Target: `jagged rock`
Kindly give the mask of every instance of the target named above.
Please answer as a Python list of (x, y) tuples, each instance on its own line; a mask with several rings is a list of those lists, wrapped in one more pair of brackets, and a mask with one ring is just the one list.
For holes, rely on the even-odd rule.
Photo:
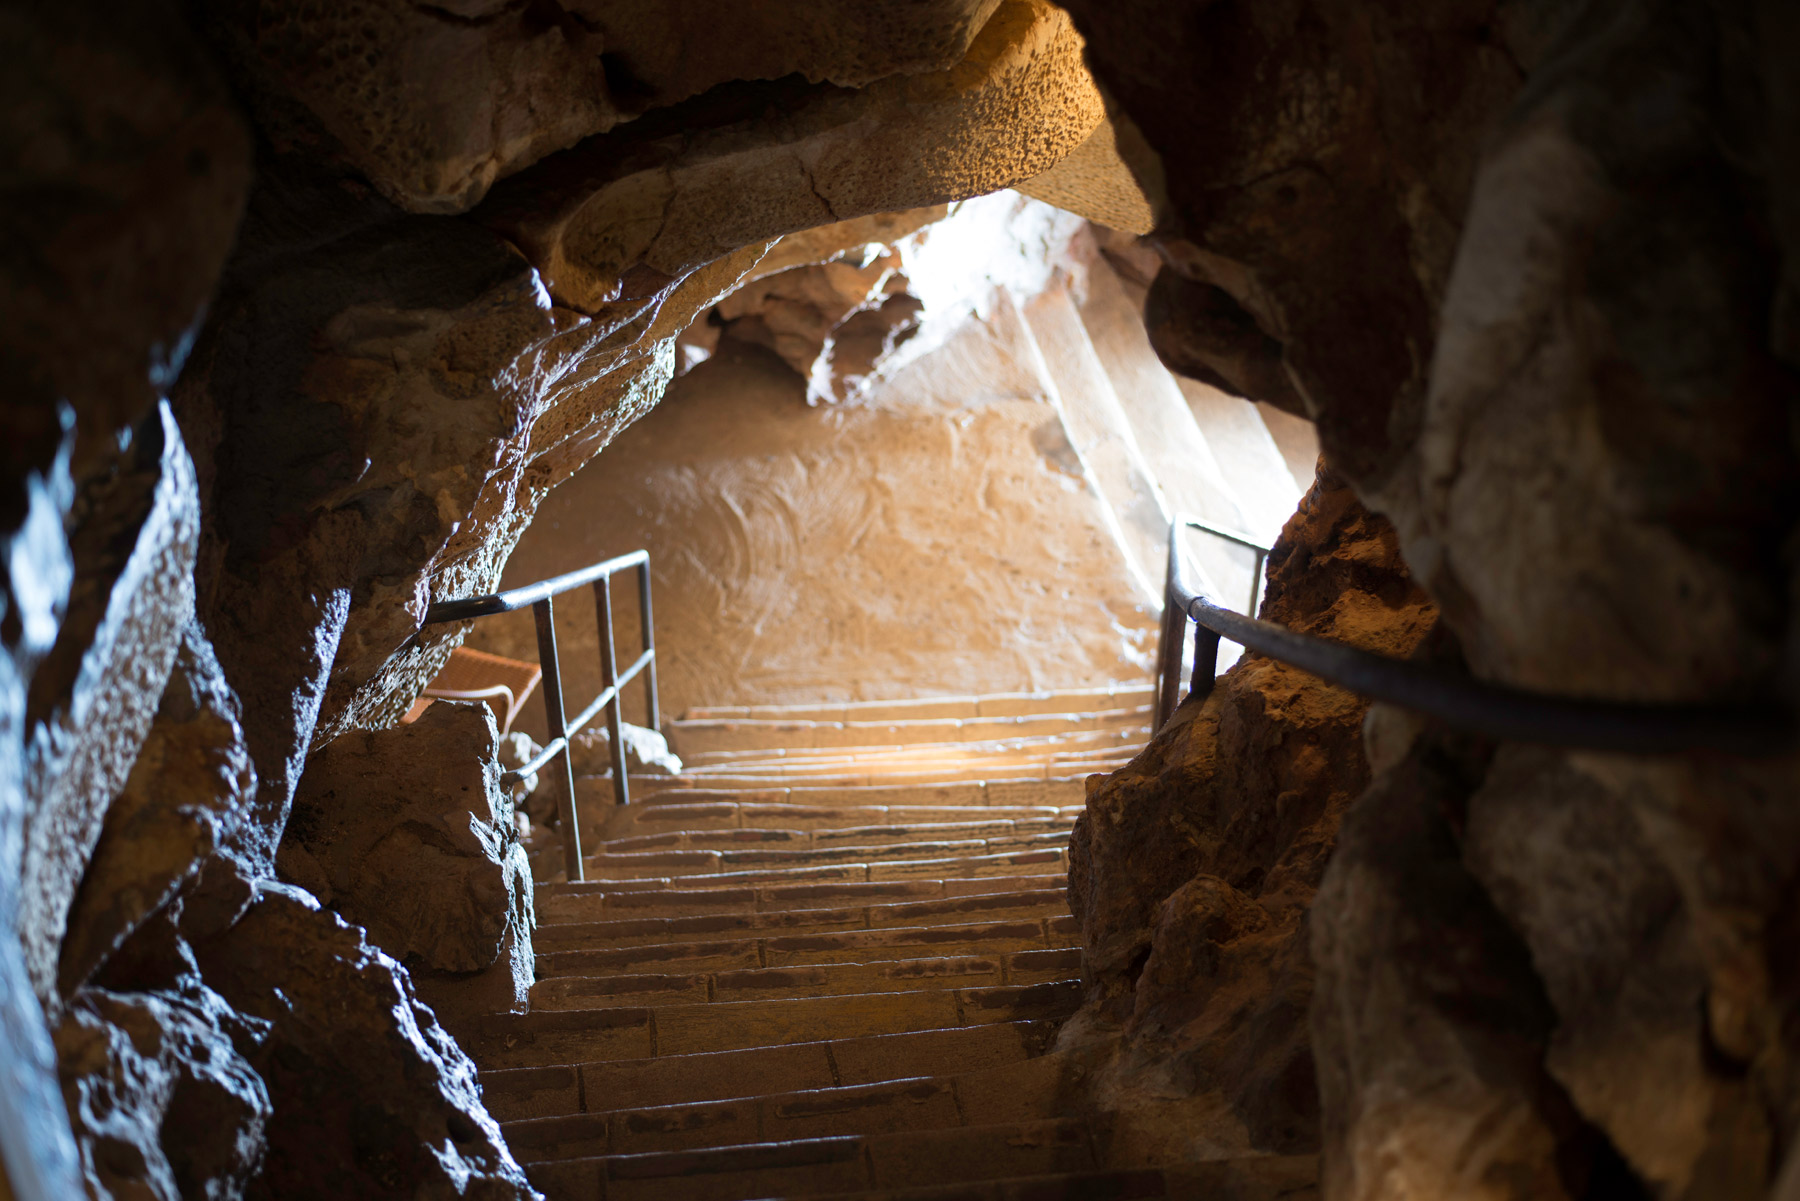
[(1558, 1020), (1545, 1049), (1545, 1065), (1585, 1117), (1599, 1127), (1657, 1196), (1748, 1200), (1764, 1196), (1772, 1133), (1743, 1073), (1719, 1070), (1706, 1020), (1708, 983), (1693, 915), (1635, 812), (1643, 800), (1580, 771), (1564, 753), (1511, 745), (1500, 750), (1468, 803), (1462, 846), (1463, 861), (1525, 943)]
[(173, 0), (96, 0), (78, 5), (13, 4), (0, 14), (0, 161), (6, 164), (5, 222), (10, 235), (0, 256), (0, 354), (8, 380), (8, 428), (22, 431), (41, 422), (60, 433), (57, 404), (66, 402), (78, 428), (72, 471), (78, 481), (117, 458), (117, 434), (142, 424), (180, 369), (228, 254), (251, 181), (250, 133), (217, 69)]
[(537, 267), (556, 301), (598, 316), (624, 311), (711, 261), (744, 246), (840, 220), (982, 195), (1043, 172), (1081, 143), (1104, 117), (1103, 105), (1081, 61), (1081, 43), (1063, 12), (1039, 0), (1004, 0), (976, 36), (963, 60), (947, 70), (879, 81), (854, 91), (789, 81), (666, 110), (548, 160), (496, 188), (476, 215), (511, 239)]
[(122, 785), (150, 726), (193, 606), (192, 575), (199, 532), (199, 500), (191, 461), (166, 403), (141, 428), (112, 471), (91, 476), (76, 495), (69, 520), (75, 581), (56, 641), (34, 675), (27, 703), (26, 806), (17, 924), (25, 959), (39, 998), (54, 1009), (57, 961), (68, 913), (112, 799)]
[(246, 912), (229, 930), (193, 944), (200, 974), (241, 1016), (266, 1025), (258, 1040), (240, 1039), (239, 1050), (266, 1086), (271, 1108), (263, 1169), (246, 1194), (251, 1198), (406, 1195), (444, 1201), (524, 1201), (535, 1196), (481, 1100), (475, 1067), (415, 994), (405, 969), (304, 892), (263, 881)]
[(885, 252), (869, 255), (859, 252), (822, 264), (799, 267), (747, 283), (722, 301), (716, 310), (732, 338), (770, 347), (807, 380), (808, 403), (840, 402), (856, 394), (872, 375), (875, 365), (916, 329), (921, 302), (906, 293), (898, 249), (882, 248)]
[(179, 398), (184, 424), (207, 431), (209, 535), (201, 572), (201, 607), (227, 672), (241, 693), (269, 819), (259, 824), (277, 833), (306, 751), (353, 727), (396, 721), (462, 636), (459, 626), (418, 627), (430, 602), (492, 591), (507, 554), (546, 490), (657, 399), (672, 370), (672, 336), (740, 277), (762, 248), (702, 270), (622, 326), (605, 326), (550, 303), (532, 269), (500, 238), (460, 220), (411, 217), (329, 181), (276, 171), (259, 191), (221, 311)]
[(106, 812), (104, 825), (72, 905), (60, 954), (59, 987), (68, 996), (87, 980), (145, 919), (172, 900), (197, 877), (206, 859), (222, 849), (257, 838), (244, 830), (256, 788), (255, 776), (239, 720), (239, 705), (201, 628), (193, 621), (186, 627), (153, 723), (124, 785)]
[(1018, 192), (1082, 216), (1112, 230), (1139, 235), (1149, 234), (1156, 228), (1158, 211), (1167, 209), (1161, 162), (1129, 118), (1109, 104), (1108, 115), (1078, 147), (1044, 173), (1014, 185)]
[(852, 89), (896, 73), (942, 71), (961, 59), (998, 0), (932, 0), (928, 3), (846, 0), (810, 5), (803, 15), (783, 8), (710, 2), (648, 3), (643, 0), (579, 0), (539, 7), (466, 0), (432, 8), (397, 0), (360, 0), (321, 8), (294, 0), (211, 0), (203, 7), (257, 108), (260, 124), (282, 146), (325, 147), (364, 174), (384, 195), (414, 212), (458, 213), (478, 202), (495, 180), (654, 108), (665, 107), (730, 80), (774, 80), (794, 74)]
[(1444, 294), (1481, 144), (1514, 97), (1561, 10), (1538, 0), (1459, 0), (1417, 12), (1317, 0), (1222, 5), (1205, 0), (1072, 0), (1066, 5), (1086, 39), (1090, 67), (1161, 159), (1169, 208), (1157, 231), (1183, 276), (1223, 290), (1261, 334), (1274, 341), (1334, 466), (1360, 486), (1385, 479), (1409, 448), (1421, 421), (1438, 304)]
[[(1360, 742), (1366, 701), (1283, 664), (1248, 654), (1201, 700), (1190, 698), (1136, 760), (1093, 784), (1071, 842), (1070, 905), (1082, 925), (1088, 983), (1084, 1014), (1064, 1035), (1066, 1041), (1122, 1025), (1122, 1050), (1091, 1087), (1114, 1105), (1171, 1104), (1180, 1098), (1223, 1093), (1231, 1116), (1179, 1132), (1191, 1147), (1292, 1152), (1316, 1147), (1318, 1122), (1306, 1017), (1311, 984), (1307, 916), (1344, 812), (1369, 778)], [(1435, 610), (1404, 570), (1393, 528), (1361, 507), (1343, 479), (1323, 471), (1272, 551), (1263, 617), (1390, 655), (1410, 653), (1434, 621)]]
[(240, 1198), (262, 1164), (270, 1102), (262, 1082), (233, 1044), (234, 1036), (253, 1043), (264, 1035), (263, 1024), (243, 1021), (212, 991), (196, 986), (187, 993), (130, 994), (88, 988), (75, 995), (55, 1036), (64, 1093), (75, 1128), (88, 1195), (96, 1201), (131, 1198), (177, 1201), (193, 1198)]
[(499, 736), (486, 705), (437, 701), (414, 722), (379, 731), (352, 731), (313, 755), (296, 796), (278, 862), (284, 876), (306, 888), (345, 918), (366, 928), (372, 941), (412, 970), (415, 985), (448, 1024), (461, 1017), (523, 1008), (533, 974), (531, 932), (535, 923), (529, 863), (519, 844), (512, 803), (500, 790)]
[(1427, 735), (1416, 740), (1404, 761), (1374, 784), (1344, 819), (1337, 849), (1312, 909), (1312, 948), (1317, 972), (1312, 1028), (1323, 1120), (1322, 1183), (1326, 1197), (1354, 1201), (1401, 1196), (1514, 1199), (1621, 1195), (1603, 1189), (1617, 1180), (1593, 1179), (1596, 1148), (1567, 1097), (1546, 1074), (1542, 1057), (1556, 1018), (1521, 940), (1462, 862), (1457, 831), (1492, 750), (1477, 744)]

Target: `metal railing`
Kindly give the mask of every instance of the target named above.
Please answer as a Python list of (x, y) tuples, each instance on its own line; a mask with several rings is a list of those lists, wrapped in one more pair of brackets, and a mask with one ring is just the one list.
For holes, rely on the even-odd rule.
[[(502, 783), (510, 785), (537, 773), (561, 756), (561, 770), (553, 774), (560, 794), (566, 876), (571, 882), (584, 880), (579, 822), (570, 743), (604, 708), (607, 714), (615, 798), (620, 806), (630, 803), (621, 699), (622, 689), (641, 673), (645, 676), (648, 728), (660, 728), (656, 679), (649, 558), (647, 550), (638, 550), (573, 572), (505, 592), (431, 605), (423, 625), (469, 620), (531, 607), (534, 611), (547, 725), (547, 743), (529, 763), (502, 775)], [(603, 686), (597, 697), (571, 722), (567, 720), (554, 623), (554, 597), (584, 584), (592, 584), (595, 592)], [(623, 673), (618, 672), (613, 637), (611, 576), (636, 566), (643, 652)]]
[(1170, 528), (1163, 621), (1157, 659), (1156, 726), (1159, 730), (1176, 710), (1188, 624), (1194, 624), (1196, 641), (1189, 696), (1205, 696), (1212, 690), (1219, 642), (1223, 637), (1360, 694), (1425, 714), (1449, 725), (1496, 739), (1630, 754), (1657, 755), (1704, 751), (1751, 756), (1784, 754), (1800, 749), (1800, 724), (1790, 710), (1776, 702), (1747, 706), (1654, 705), (1582, 700), (1492, 684), (1416, 662), (1398, 660), (1298, 632), (1223, 608), (1187, 584), (1179, 535), (1184, 527), (1197, 528), (1258, 550), (1249, 539), (1179, 516)]

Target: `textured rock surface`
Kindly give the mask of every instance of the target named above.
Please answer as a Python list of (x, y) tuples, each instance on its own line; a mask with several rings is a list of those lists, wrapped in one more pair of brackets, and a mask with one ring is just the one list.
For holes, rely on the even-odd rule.
[(292, 0), (211, 0), (203, 6), (255, 103), (262, 126), (284, 147), (325, 145), (395, 201), (415, 212), (456, 213), (478, 202), (493, 182), (577, 141), (732, 80), (772, 80), (795, 73), (851, 89), (890, 75), (947, 69), (960, 59), (998, 1), (815, 0), (801, 7), (720, 4), (715, 1), (582, 0), (550, 6), (507, 5), (493, 0), (462, 0), (436, 7), (395, 0), (361, 0), (322, 8)]
[(534, 922), (529, 864), (518, 842), (511, 801), (499, 787), (498, 731), (486, 705), (439, 701), (412, 723), (378, 731), (348, 733), (312, 756), (296, 798), (277, 862), (284, 877), (303, 886), (350, 922), (366, 927), (370, 940), (411, 970), (416, 987), (447, 1024), (460, 1017), (522, 1008), (533, 977), (531, 932)]
[[(1210, 1154), (1309, 1150), (1316, 1146), (1317, 1110), (1306, 1018), (1311, 986), (1307, 915), (1344, 812), (1370, 777), (1360, 741), (1366, 701), (1261, 656), (1245, 656), (1203, 700), (1190, 699), (1133, 764), (1094, 783), (1071, 843), (1070, 904), (1082, 926), (1088, 984), (1084, 1013), (1063, 1035), (1066, 1044), (1122, 1026), (1125, 1039), (1093, 1085), (1095, 1096), (1117, 1107), (1168, 1106), (1177, 1137)], [(1392, 526), (1363, 509), (1344, 480), (1323, 471), (1272, 551), (1263, 617), (1383, 653), (1405, 656), (1420, 641), (1436, 615), (1433, 607), (1404, 571)], [(1177, 1105), (1224, 1104), (1183, 1118)]]
[(1067, 6), (1087, 39), (1093, 70), (1161, 158), (1170, 209), (1159, 230), (1183, 275), (1221, 290), (1231, 303), (1213, 315), (1194, 313), (1193, 321), (1228, 333), (1248, 324), (1273, 341), (1334, 464), (1360, 486), (1386, 477), (1412, 442), (1421, 418), (1437, 308), (1448, 279), (1482, 138), (1514, 97), (1555, 13), (1531, 0), (1461, 0), (1419, 11), (1318, 0), (1280, 0), (1265, 4), (1073, 0)]
[(539, 270), (556, 301), (601, 316), (632, 313), (667, 284), (740, 247), (832, 222), (985, 194), (1043, 172), (1083, 142), (1105, 113), (1081, 60), (1081, 41), (1061, 11), (1037, 0), (1005, 0), (982, 28), (962, 61), (942, 72), (883, 80), (854, 91), (789, 82), (672, 109), (551, 159), (497, 189), (476, 215), (513, 240)]
[(40, 999), (54, 1009), (56, 962), (70, 907), (114, 794), (123, 785), (152, 720), (193, 605), (192, 575), (198, 534), (199, 509), (191, 459), (165, 404), (137, 430), (135, 443), (110, 470), (90, 477), (74, 498), (70, 519), (75, 532), (70, 541), (75, 580), (57, 639), (34, 675), (26, 715), (31, 730), (26, 749), (26, 805), (17, 923), (25, 957)]
[(245, 828), (257, 781), (242, 734), (239, 706), (203, 630), (192, 621), (187, 625), (153, 722), (126, 782), (106, 812), (105, 822), (71, 909), (58, 972), (60, 990), (67, 996), (89, 979), (144, 921), (194, 883), (205, 861), (216, 852), (256, 840)]
[(264, 1031), (233, 1013), (218, 995), (200, 986), (188, 994), (124, 994), (89, 988), (76, 995), (55, 1035), (63, 1087), (76, 1132), (89, 1195), (100, 1200), (133, 1197), (170, 1201), (192, 1198), (241, 1197), (262, 1165), (270, 1104), (264, 1085), (232, 1043), (233, 1032), (254, 1043)]
[(264, 883), (243, 917), (226, 932), (194, 944), (201, 975), (244, 1017), (263, 1025), (267, 1033), (238, 1047), (267, 1089), (271, 1107), (264, 1166), (247, 1195), (252, 1198), (379, 1195), (396, 1192), (427, 1198), (522, 1199), (534, 1195), (482, 1103), (473, 1065), (414, 993), (404, 969), (304, 893)]
[[(1152, 290), (1150, 324), (1164, 357), (1184, 371), (1318, 417), (1328, 456), (1399, 530), (1405, 556), (1478, 675), (1560, 693), (1638, 700), (1753, 699), (1792, 689), (1791, 531), (1794, 493), (1792, 304), (1792, 82), (1770, 57), (1791, 54), (1797, 30), (1784, 8), (1610, 0), (1563, 24), (1552, 6), (1480, 2), (1416, 16), (1328, 3), (1127, 7), (1071, 3), (1100, 78), (1164, 156), (1171, 207), (1162, 242), (1176, 268)], [(1664, 1197), (1758, 1197), (1780, 1159), (1800, 1086), (1793, 1072), (1791, 952), (1800, 831), (1774, 798), (1795, 792), (1793, 762), (1614, 760), (1499, 749), (1491, 769), (1385, 712), (1370, 727), (1386, 763), (1321, 895), (1320, 960), (1332, 962), (1313, 1016), (1324, 1073), (1327, 1195), (1526, 1196), (1645, 1189)]]

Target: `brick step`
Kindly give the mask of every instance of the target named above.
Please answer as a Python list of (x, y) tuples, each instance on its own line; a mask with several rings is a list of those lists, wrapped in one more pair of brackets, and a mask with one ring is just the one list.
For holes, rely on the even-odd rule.
[(607, 1201), (751, 1201), (756, 1198), (809, 1196), (874, 1188), (912, 1187), (1052, 1173), (1090, 1171), (1099, 1166), (1088, 1124), (1080, 1119), (1049, 1119), (1032, 1122), (881, 1134), (860, 1134), (707, 1148), (524, 1163), (527, 1177), (552, 1200), (605, 1197)]
[(504, 1130), (516, 1156), (527, 1161), (689, 1149), (732, 1144), (1007, 1123), (1068, 1115), (1069, 1099), (1081, 1096), (1074, 1084), (1098, 1057), (1099, 1046), (1068, 1055), (1060, 1052), (957, 1061), (952, 1072), (837, 1085), (792, 1089), (781, 1086), (745, 1095), (566, 1113), (505, 1122)]
[(554, 976), (539, 980), (530, 990), (531, 1011), (576, 1011), (627, 1006), (667, 1006), (791, 998), (882, 994), (960, 988), (1047, 984), (1081, 975), (1082, 955), (1078, 948), (1030, 949), (983, 954), (964, 946), (926, 957), (878, 959), (871, 961), (748, 967), (708, 972)]
[(534, 945), (540, 953), (594, 946), (622, 946), (696, 939), (716, 940), (729, 935), (782, 936), (961, 923), (981, 919), (1043, 918), (1060, 921), (1070, 915), (1062, 876), (1023, 879), (883, 882), (858, 885), (796, 885), (694, 893), (545, 893), (546, 889), (590, 886), (539, 885), (536, 907), (541, 923), (534, 933)]
[(712, 752), (772, 748), (901, 747), (919, 744), (949, 744), (987, 742), (1145, 726), (1152, 720), (1149, 705), (1096, 711), (999, 716), (916, 718), (835, 721), (831, 720), (733, 718), (680, 719), (669, 725), (673, 749), (683, 758)]
[(711, 706), (688, 709), (683, 715), (684, 720), (749, 718), (766, 720), (861, 721), (896, 720), (942, 717), (1012, 716), (1025, 714), (1070, 712), (1151, 705), (1154, 687), (1147, 683), (1133, 681), (1104, 686), (969, 696), (953, 696), (884, 701), (863, 701), (788, 705), (734, 706)]
[(675, 1106), (777, 1093), (882, 1083), (920, 1075), (941, 1076), (1005, 1067), (1042, 1056), (1055, 1037), (1058, 1022), (1040, 1019), (926, 1030), (717, 1052), (569, 1063), (543, 1067), (484, 1070), (480, 1078), (485, 1104), (500, 1121), (650, 1106)]
[(559, 940), (556, 951), (540, 948), (535, 958), (536, 978), (641, 974), (659, 971), (685, 973), (917, 958), (932, 950), (963, 954), (993, 954), (1072, 947), (1079, 944), (1079, 929), (1071, 915), (1031, 918), (785, 934), (619, 945), (604, 932), (589, 933), (580, 943)]
[[(704, 891), (731, 890), (750, 885), (811, 882), (859, 883), (959, 877), (988, 878), (1005, 876), (1054, 874), (1063, 871), (1066, 858), (1066, 839), (1031, 848), (976, 854), (843, 862), (812, 860), (787, 867), (748, 867), (703, 873), (658, 875), (632, 874), (590, 873), (589, 882), (622, 891), (631, 888), (652, 891)], [(931, 846), (917, 848), (918, 853), (930, 853)]]
[[(973, 763), (915, 769), (888, 769), (875, 764), (870, 769), (799, 765), (784, 767), (778, 762), (762, 763), (753, 771), (705, 767), (666, 778), (657, 793), (689, 786), (698, 789), (794, 789), (807, 786), (816, 789), (866, 789), (880, 785), (891, 787), (929, 787), (946, 783), (982, 783), (989, 780), (1073, 780), (1085, 782), (1093, 772), (1111, 771), (1133, 759), (1136, 748), (1119, 752), (1109, 751), (1096, 758), (1082, 754), (1061, 754), (1035, 763)], [(610, 780), (604, 790), (592, 790), (592, 796), (606, 802), (613, 798)], [(583, 776), (583, 780), (603, 780), (603, 776)]]
[(474, 1059), (486, 1068), (535, 1067), (591, 1060), (687, 1054), (1035, 1019), (1068, 1017), (1080, 1002), (1078, 979), (1045, 984), (963, 988), (702, 1003), (657, 1007), (640, 1006), (491, 1015), (471, 1021), (461, 1041)]
[(699, 752), (683, 758), (683, 774), (735, 765), (776, 764), (821, 766), (882, 765), (908, 770), (933, 764), (956, 766), (977, 763), (1008, 765), (1025, 764), (1087, 753), (1111, 753), (1123, 748), (1141, 746), (1148, 738), (1148, 726), (1135, 726), (1114, 730), (1070, 733), (1039, 738), (971, 743), (925, 743), (914, 745), (871, 744), (815, 749), (786, 747), (779, 744), (764, 748)]
[(1185, 1164), (1160, 1168), (1132, 1168), (1056, 1174), (913, 1187), (885, 1188), (815, 1196), (813, 1201), (1126, 1201), (1166, 1199), (1185, 1201), (1319, 1201), (1317, 1156), (1260, 1156)]
[[(664, 785), (639, 797), (634, 791), (632, 804), (617, 812), (628, 813), (670, 804), (722, 803), (788, 804), (818, 808), (844, 809), (873, 806), (933, 806), (951, 808), (1022, 806), (1078, 807), (1086, 802), (1086, 775), (1051, 779), (999, 778), (956, 782), (861, 785), (855, 786), (782, 786), (746, 789), (722, 788), (685, 777), (658, 777)], [(604, 782), (606, 807), (612, 807), (609, 777), (577, 777), (577, 788)]]
[[(753, 817), (762, 824), (707, 825), (693, 813), (664, 817), (639, 832), (614, 836), (583, 846), (592, 853), (618, 854), (654, 850), (726, 850), (777, 845), (818, 848), (872, 843), (911, 843), (973, 837), (987, 838), (1060, 832), (1066, 837), (1079, 813), (1048, 808), (1036, 813), (989, 815), (930, 809), (940, 820), (914, 820), (879, 808), (862, 814), (864, 821), (824, 822), (761, 812), (771, 807), (758, 806)], [(828, 811), (781, 805), (786, 810), (834, 816)], [(722, 815), (742, 824), (743, 815), (734, 807)], [(670, 806), (653, 808), (692, 809), (704, 814), (708, 806)]]
[(1067, 846), (1070, 835), (1066, 827), (1018, 832), (1006, 829), (949, 837), (958, 831), (940, 831), (938, 838), (907, 838), (907, 831), (866, 831), (867, 841), (848, 842), (832, 837), (815, 843), (809, 836), (797, 840), (788, 831), (746, 831), (739, 834), (761, 834), (766, 837), (726, 839), (727, 846), (714, 848), (669, 846), (617, 851), (601, 850), (583, 857), (589, 879), (614, 880), (710, 874), (729, 880), (738, 872), (804, 868), (820, 865), (892, 864), (901, 861), (977, 858)]

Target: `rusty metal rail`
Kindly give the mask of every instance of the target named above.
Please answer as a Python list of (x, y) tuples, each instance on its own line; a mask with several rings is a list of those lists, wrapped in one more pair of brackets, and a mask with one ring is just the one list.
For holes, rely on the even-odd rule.
[[(1800, 749), (1800, 726), (1791, 710), (1776, 704), (1745, 706), (1655, 705), (1584, 700), (1550, 695), (1489, 683), (1419, 663), (1394, 659), (1301, 633), (1224, 608), (1188, 585), (1179, 537), (1183, 527), (1200, 529), (1267, 554), (1249, 539), (1179, 516), (1170, 528), (1163, 620), (1157, 658), (1156, 725), (1160, 729), (1177, 707), (1188, 624), (1195, 626), (1195, 654), (1189, 696), (1205, 696), (1212, 690), (1219, 641), (1226, 638), (1354, 692), (1431, 716), (1452, 726), (1500, 740), (1641, 755), (1663, 755), (1701, 751), (1750, 756), (1785, 754)], [(1263, 560), (1259, 555), (1253, 607)]]
[[(647, 550), (638, 550), (582, 569), (505, 592), (431, 605), (423, 625), (469, 620), (532, 607), (535, 619), (549, 741), (530, 762), (502, 776), (502, 783), (511, 784), (539, 772), (561, 757), (561, 770), (554, 774), (561, 800), (565, 870), (570, 882), (584, 879), (570, 741), (605, 709), (608, 723), (615, 798), (620, 806), (630, 803), (621, 700), (622, 689), (641, 673), (645, 679), (648, 727), (654, 730), (660, 726), (656, 676), (649, 558)], [(588, 583), (593, 586), (596, 602), (603, 687), (591, 703), (572, 721), (566, 719), (564, 692), (554, 626), (554, 597)], [(611, 576), (635, 566), (637, 570), (643, 653), (622, 673), (618, 671), (613, 636)]]

